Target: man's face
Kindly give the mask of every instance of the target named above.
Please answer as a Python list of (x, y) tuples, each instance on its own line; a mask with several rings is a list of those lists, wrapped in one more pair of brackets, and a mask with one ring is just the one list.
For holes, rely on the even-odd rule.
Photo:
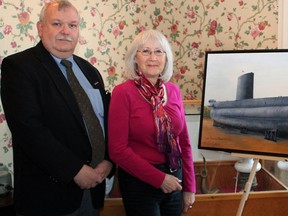
[(70, 7), (64, 8), (58, 11), (58, 4), (52, 4), (47, 8), (46, 15), (46, 19), (42, 22), (38, 22), (37, 25), (38, 33), (44, 46), (48, 51), (54, 55), (59, 58), (66, 58), (72, 55), (78, 41), (79, 35), (79, 25), (80, 19), (78, 14), (74, 7)]

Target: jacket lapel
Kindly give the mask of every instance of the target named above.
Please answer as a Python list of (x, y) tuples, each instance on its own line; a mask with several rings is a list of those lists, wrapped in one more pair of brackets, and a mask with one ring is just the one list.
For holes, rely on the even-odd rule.
[(92, 87), (99, 90), (100, 91), (103, 102), (104, 108), (105, 113), (107, 114), (108, 106), (110, 95), (105, 90), (104, 82), (103, 81), (102, 77), (100, 77), (100, 73), (96, 73), (97, 69), (92, 67), (89, 63), (85, 64), (81, 63), (82, 61), (79, 57), (75, 56), (74, 55), (74, 60), (78, 65), (81, 70), (87, 79), (90, 83)]
[(74, 116), (80, 124), (82, 128), (83, 128), (86, 132), (84, 123), (77, 103), (66, 79), (63, 75), (60, 69), (55, 61), (51, 55), (43, 46), (41, 42), (35, 47), (37, 59), (38, 57), (42, 63), (43, 67), (44, 67), (54, 83), (56, 88), (67, 104)]

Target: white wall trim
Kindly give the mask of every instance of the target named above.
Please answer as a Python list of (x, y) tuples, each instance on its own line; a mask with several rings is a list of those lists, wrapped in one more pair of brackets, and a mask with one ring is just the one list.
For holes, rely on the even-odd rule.
[(278, 48), (288, 48), (288, 1), (286, 0), (278, 0)]

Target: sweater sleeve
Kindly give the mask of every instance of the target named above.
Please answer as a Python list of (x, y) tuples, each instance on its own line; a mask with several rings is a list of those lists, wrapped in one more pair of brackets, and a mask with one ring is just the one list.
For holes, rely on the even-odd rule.
[(157, 169), (146, 160), (142, 158), (139, 154), (136, 154), (130, 146), (129, 139), (130, 134), (129, 133), (130, 128), (129, 123), (131, 108), (133, 104), (133, 97), (129, 93), (132, 89), (126, 88), (122, 85), (119, 85), (114, 88), (112, 95), (110, 104), (108, 120), (109, 148), (109, 153), (112, 160), (120, 167), (130, 174), (155, 187), (159, 189), (163, 182), (166, 174)]
[(192, 148), (188, 131), (185, 115), (184, 107), (180, 90), (177, 86), (175, 92), (177, 92), (177, 99), (179, 103), (180, 107), (180, 113), (182, 121), (182, 129), (179, 135), (178, 134), (179, 143), (181, 150), (182, 165), (183, 171), (183, 191), (188, 192), (196, 192), (196, 182), (194, 169), (194, 165), (192, 153)]

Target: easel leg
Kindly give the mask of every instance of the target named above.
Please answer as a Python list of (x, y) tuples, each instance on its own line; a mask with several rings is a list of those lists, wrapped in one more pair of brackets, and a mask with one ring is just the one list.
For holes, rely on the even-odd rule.
[(245, 203), (248, 198), (251, 188), (252, 183), (256, 173), (257, 165), (259, 161), (259, 159), (254, 159), (254, 161), (253, 166), (248, 179), (247, 183), (246, 183), (245, 187), (241, 200), (237, 213), (237, 215), (235, 216), (241, 216), (244, 208)]

